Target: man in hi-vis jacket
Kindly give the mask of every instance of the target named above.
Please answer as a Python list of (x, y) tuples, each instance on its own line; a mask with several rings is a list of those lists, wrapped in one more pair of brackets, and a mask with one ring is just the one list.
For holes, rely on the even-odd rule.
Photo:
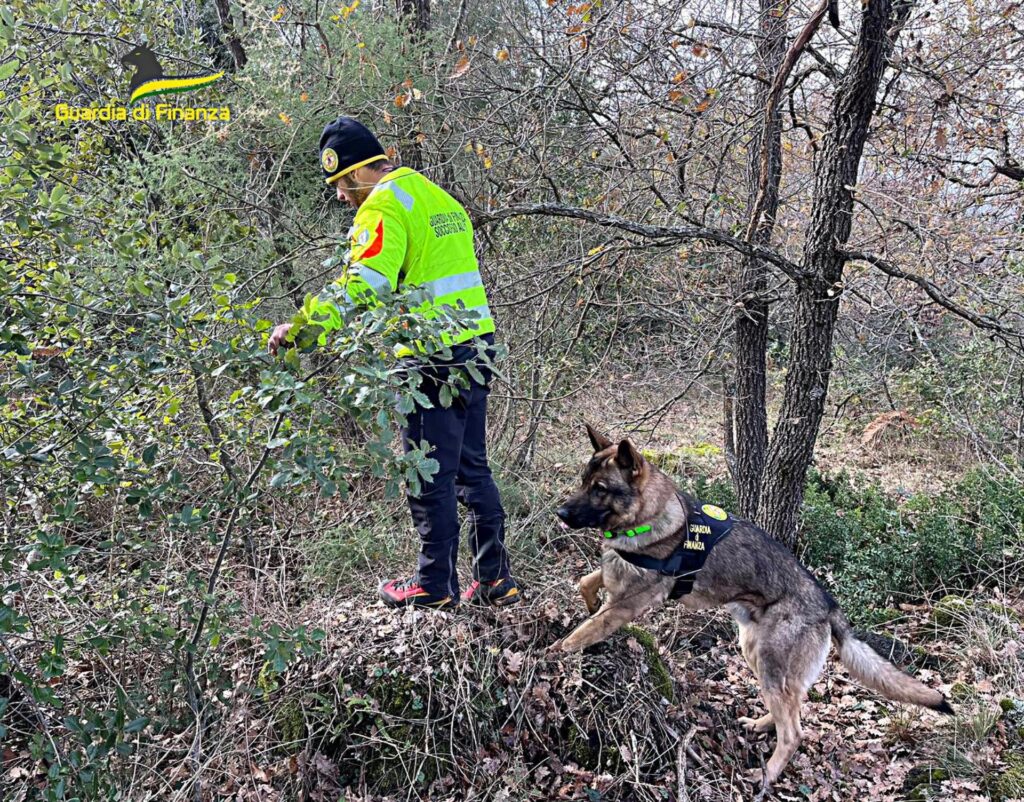
[[(433, 447), (428, 454), (439, 462), (439, 470), (416, 497), (406, 496), (421, 542), (418, 569), (411, 577), (382, 581), (378, 594), (389, 607), (413, 605), (448, 610), (460, 604), (456, 562), (459, 538), (457, 500), (468, 507), (474, 582), (460, 596), (465, 602), (503, 606), (520, 600), (520, 591), (511, 575), (504, 539), (504, 510), (486, 458), (486, 402), (492, 374), (481, 364), (484, 384), (471, 380), (445, 409), (439, 401), (439, 389), (453, 367), (471, 361), (478, 350), (468, 341), (479, 338), (493, 347), (495, 329), (474, 251), (472, 225), (464, 208), (451, 196), (414, 169), (392, 165), (377, 138), (364, 126), (353, 118), (340, 117), (325, 127), (320, 139), (320, 159), (326, 182), (337, 187), (337, 199), (358, 209), (349, 237), (351, 246), (348, 274), (342, 278), (349, 300), (363, 299), (386, 287), (396, 292), (399, 282), (428, 289), (431, 300), (423, 314), (429, 318), (431, 306), (463, 304), (478, 316), (452, 338), (452, 361), (429, 360), (406, 347), (398, 355), (421, 376), (420, 389), (431, 401), (432, 408), (415, 407), (401, 433), (406, 451), (423, 438)], [(277, 325), (268, 343), (272, 354), (284, 343), (291, 324)], [(341, 326), (337, 313), (323, 325), (328, 330)]]

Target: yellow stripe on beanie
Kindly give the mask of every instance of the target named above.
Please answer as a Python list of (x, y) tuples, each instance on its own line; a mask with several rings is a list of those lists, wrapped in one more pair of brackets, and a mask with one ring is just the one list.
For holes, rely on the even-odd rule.
[(361, 167), (382, 159), (387, 159), (387, 154), (381, 154), (369, 158), (347, 167), (326, 179), (325, 178), (325, 183), (330, 184), (339, 178)]

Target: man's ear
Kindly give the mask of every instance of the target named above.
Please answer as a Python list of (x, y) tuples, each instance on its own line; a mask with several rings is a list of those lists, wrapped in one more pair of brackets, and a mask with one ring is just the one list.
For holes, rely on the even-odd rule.
[(612, 441), (606, 436), (595, 430), (589, 423), (585, 423), (585, 425), (589, 438), (594, 449), (595, 453), (605, 449), (612, 445)]
[(622, 469), (631, 471), (634, 475), (639, 472), (645, 459), (628, 438), (619, 442), (616, 458), (616, 462)]

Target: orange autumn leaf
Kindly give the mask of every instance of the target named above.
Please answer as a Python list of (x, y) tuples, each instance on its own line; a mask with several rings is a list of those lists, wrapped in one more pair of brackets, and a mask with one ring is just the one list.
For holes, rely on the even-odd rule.
[(680, 71), (675, 74), (672, 79), (672, 82), (677, 84), (682, 82), (686, 80), (687, 74), (685, 71)]
[(497, 52), (495, 57), (498, 62), (504, 62), (508, 60), (510, 55), (507, 49), (502, 48)]
[(409, 100), (409, 96), (403, 93), (395, 96), (394, 103), (397, 108), (402, 108), (408, 104)]
[(465, 74), (470, 69), (470, 61), (468, 56), (462, 56), (457, 63), (451, 77), (454, 78), (458, 78)]
[(668, 99), (673, 102), (676, 102), (680, 100), (684, 97), (684, 92), (675, 89), (668, 92)]
[(58, 355), (63, 352), (60, 346), (49, 346), (47, 347), (42, 347), (33, 349), (32, 354), (32, 358), (46, 358)]
[(698, 104), (695, 108), (696, 112), (701, 113), (705, 111), (709, 108), (710, 104), (710, 100), (705, 100)]

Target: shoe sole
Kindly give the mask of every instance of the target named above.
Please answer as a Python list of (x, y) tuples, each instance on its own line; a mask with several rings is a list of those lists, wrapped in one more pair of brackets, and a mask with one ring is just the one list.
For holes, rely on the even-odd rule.
[(396, 600), (383, 594), (378, 593), (378, 596), (385, 605), (393, 609), (399, 609), (409, 607), (415, 607), (434, 610), (451, 610), (456, 609), (460, 606), (458, 602), (453, 603), (449, 600), (439, 603), (418, 603), (412, 600), (407, 601), (401, 600)]
[(480, 608), (491, 607), (507, 607), (521, 600), (521, 596), (518, 588), (512, 590), (507, 594), (497, 599), (486, 599), (482, 597), (474, 597), (467, 600), (462, 600), (465, 604)]

